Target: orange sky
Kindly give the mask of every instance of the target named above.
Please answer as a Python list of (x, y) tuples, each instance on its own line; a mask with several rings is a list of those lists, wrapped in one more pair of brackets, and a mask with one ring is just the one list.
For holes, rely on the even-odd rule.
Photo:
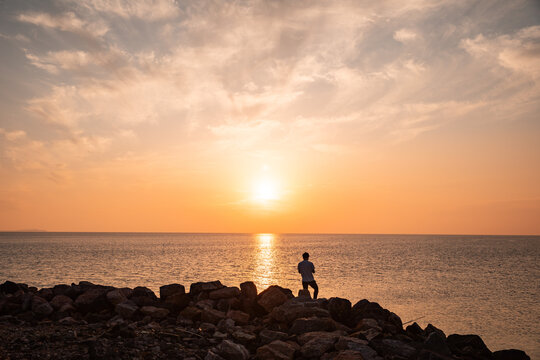
[(540, 234), (540, 6), (533, 1), (462, 2), (458, 1), (303, 2), (204, 2), (163, 1), (127, 3), (103, 1), (22, 2), (4, 1), (0, 15), (0, 230), (42, 229), (52, 231), (296, 232), (373, 233), (526, 234)]

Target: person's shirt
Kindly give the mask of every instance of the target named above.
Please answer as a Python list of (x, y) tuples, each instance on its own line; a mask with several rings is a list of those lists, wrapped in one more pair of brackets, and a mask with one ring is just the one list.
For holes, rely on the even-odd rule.
[(314, 281), (313, 272), (314, 274), (315, 270), (313, 263), (307, 260), (302, 260), (298, 265), (298, 272), (301, 274), (303, 283), (304, 282), (309, 282)]

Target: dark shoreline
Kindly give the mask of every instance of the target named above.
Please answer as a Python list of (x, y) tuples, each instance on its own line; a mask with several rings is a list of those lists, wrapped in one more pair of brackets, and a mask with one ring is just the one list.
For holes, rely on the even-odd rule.
[(0, 359), (205, 359), (210, 360), (231, 359), (353, 359), (374, 360), (391, 359), (400, 360), (491, 359), (495, 360), (518, 359), (531, 359), (521, 350), (490, 351), (478, 335), (446, 335), (443, 331), (430, 324), (423, 330), (417, 323), (403, 325), (399, 316), (373, 302), (362, 300), (353, 305), (348, 299), (336, 298), (312, 300), (307, 293), (300, 292), (296, 298), (290, 290), (274, 285), (259, 293), (253, 282), (244, 282), (239, 287), (226, 287), (218, 281), (193, 283), (187, 293), (184, 286), (177, 284), (161, 286), (159, 297), (146, 287), (118, 288), (83, 282), (40, 289), (7, 281), (0, 286)]

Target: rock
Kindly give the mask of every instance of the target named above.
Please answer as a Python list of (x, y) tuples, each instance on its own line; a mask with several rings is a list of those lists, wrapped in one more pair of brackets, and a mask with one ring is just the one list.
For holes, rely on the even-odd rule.
[(238, 310), (229, 310), (226, 314), (227, 317), (232, 319), (236, 323), (240, 325), (247, 325), (249, 321), (250, 317), (250, 315), (242, 311)]
[(72, 317), (65, 317), (61, 319), (58, 322), (63, 325), (75, 325), (79, 322)]
[(276, 340), (284, 340), (288, 338), (288, 334), (283, 332), (270, 330), (268, 329), (264, 329), (260, 331), (258, 335), (260, 340), (262, 344), (267, 344), (275, 341)]
[(108, 292), (107, 291), (106, 297), (108, 302), (113, 306), (126, 301), (128, 298), (121, 289), (115, 289)]
[(73, 304), (67, 303), (63, 305), (58, 309), (58, 313), (61, 314), (66, 314), (71, 313), (76, 311), (76, 309)]
[(307, 332), (320, 331), (332, 331), (336, 330), (336, 326), (333, 320), (329, 318), (320, 318), (313, 317), (309, 318), (300, 318), (295, 320), (292, 325), (290, 329), (290, 333), (297, 334), (302, 334)]
[(191, 300), (191, 299), (188, 294), (183, 293), (179, 292), (168, 296), (163, 304), (163, 306), (170, 310), (171, 312), (176, 313), (177, 313), (182, 310), (188, 306)]
[(437, 353), (449, 356), (451, 355), (451, 351), (446, 342), (446, 339), (438, 332), (432, 332), (427, 338), (424, 343), (423, 348)]
[(415, 348), (407, 344), (402, 341), (393, 339), (383, 339), (376, 342), (375, 345), (378, 352), (385, 355), (385, 356), (398, 355), (408, 359), (412, 358), (417, 352)]
[(0, 293), (8, 294), (12, 294), (19, 290), (20, 290), (20, 288), (17, 284), (13, 282), (8, 280), (9, 281), (6, 281), (2, 284), (0, 286)]
[(38, 295), (48, 301), (51, 301), (54, 296), (55, 296), (52, 288), (43, 288), (38, 291)]
[(226, 312), (231, 309), (239, 309), (240, 307), (240, 302), (238, 298), (232, 297), (234, 298), (227, 298), (219, 299), (217, 302), (216, 307), (218, 310)]
[(203, 292), (207, 292), (219, 289), (224, 287), (219, 280), (218, 281), (206, 282), (200, 282), (194, 283), (190, 285), (190, 294), (194, 297), (200, 293)]
[(375, 328), (369, 328), (369, 329), (361, 331), (360, 332), (363, 337), (369, 341), (371, 341), (381, 336), (382, 334), (383, 333)]
[(44, 317), (48, 316), (53, 313), (54, 309), (53, 308), (48, 302), (46, 302), (33, 306), (32, 310), (36, 315), (40, 317)]
[(144, 306), (139, 310), (142, 314), (150, 316), (155, 319), (161, 319), (166, 318), (169, 313), (169, 309), (160, 308), (152, 306)]
[(192, 320), (196, 321), (200, 319), (202, 311), (196, 307), (192, 306), (189, 306), (185, 308), (179, 313), (179, 318), (189, 319)]
[(372, 358), (365, 358), (360, 352), (351, 350), (343, 350), (345, 351), (341, 351), (332, 359), (335, 360), (369, 360)]
[(236, 297), (240, 295), (240, 290), (236, 287), (223, 287), (223, 288), (211, 291), (209, 294), (209, 298), (215, 300), (222, 299), (226, 299)]
[(415, 322), (414, 323), (406, 327), (405, 331), (408, 336), (415, 340), (419, 341), (424, 339), (426, 335), (425, 334), (423, 329)]
[(313, 331), (315, 332), (310, 332), (302, 334), (298, 336), (297, 337), (297, 342), (301, 345), (303, 345), (314, 339), (320, 339), (326, 337), (331, 338), (334, 342), (344, 334), (340, 331), (327, 332), (323, 331)]
[(367, 318), (372, 318), (378, 320), (386, 320), (391, 312), (383, 308), (376, 302), (370, 302), (364, 299), (358, 302), (352, 307), (351, 312), (351, 318), (357, 323), (360, 319)]
[(382, 332), (382, 328), (378, 324), (377, 320), (370, 318), (364, 318), (359, 321), (355, 329), (361, 330), (361, 331), (369, 329), (374, 329), (378, 331), (378, 332)]
[(235, 343), (229, 340), (223, 340), (217, 348), (218, 354), (227, 360), (247, 360), (249, 357), (249, 353), (247, 349), (243, 345)]
[(337, 337), (320, 334), (320, 335), (308, 341), (307, 343), (303, 344), (300, 351), (303, 356), (307, 358), (319, 358), (326, 352), (333, 348)]
[(50, 302), (51, 306), (56, 310), (58, 310), (67, 304), (73, 305), (73, 300), (69, 297), (65, 295), (56, 295)]
[(115, 310), (115, 312), (125, 319), (131, 319), (138, 310), (139, 309), (137, 305), (132, 302), (128, 300), (122, 303), (116, 305)]
[(328, 310), (332, 318), (335, 320), (345, 324), (350, 324), (351, 320), (351, 303), (349, 300), (337, 297), (331, 297), (328, 302)]
[(298, 292), (298, 296), (296, 297), (303, 298), (311, 299), (311, 295), (308, 289), (300, 289)]
[(438, 332), (442, 337), (446, 339), (446, 337), (445, 333), (441, 330), (437, 328), (431, 324), (428, 324), (424, 331), (424, 333), (426, 337), (433, 332)]
[(144, 306), (153, 306), (157, 305), (157, 297), (154, 292), (150, 289), (146, 287), (137, 287), (133, 289), (133, 290), (129, 299), (137, 305), (141, 307)]
[(220, 320), (225, 318), (225, 313), (211, 308), (206, 308), (208, 309), (203, 309), (201, 313), (201, 320), (204, 322), (208, 322), (213, 324), (217, 324)]
[(69, 285), (65, 284), (61, 284), (53, 286), (52, 290), (55, 296), (58, 295), (64, 295), (68, 296), (64, 293), (66, 293), (70, 287)]
[(293, 297), (291, 291), (274, 285), (275, 286), (271, 286), (259, 294), (257, 299), (257, 303), (268, 312), (269, 312), (275, 307), (285, 303), (288, 299)]
[(300, 303), (292, 300), (290, 300), (285, 303), (279, 306), (275, 307), (272, 311), (270, 315), (271, 318), (278, 322), (290, 323), (299, 318), (314, 317), (330, 317), (330, 313), (326, 310), (319, 307), (313, 306), (308, 306), (304, 303)]
[(93, 312), (98, 312), (102, 310), (106, 309), (110, 306), (106, 298), (106, 290), (98, 288), (93, 288), (86, 291), (82, 294), (78, 296), (74, 303), (75, 307), (80, 311), (84, 313)]
[(240, 284), (241, 294), (244, 298), (251, 299), (256, 299), (257, 295), (257, 288), (255, 284), (251, 281), (247, 281), (249, 282), (244, 282)]
[(288, 343), (278, 340), (276, 340), (268, 344), (260, 347), (256, 350), (257, 359), (264, 360), (293, 360), (295, 352), (295, 347)]
[(223, 357), (220, 356), (215, 353), (211, 350), (210, 349), (204, 359), (205, 360), (224, 360)]
[(74, 284), (70, 284), (72, 285), (68, 287), (70, 288), (65, 289), (65, 291), (63, 295), (65, 295), (73, 299), (74, 300), (76, 300), (77, 297), (83, 293), (83, 292), (82, 288), (78, 285)]
[(530, 360), (530, 358), (525, 352), (521, 350), (512, 349), (508, 349), (506, 350), (502, 350), (493, 352), (493, 359), (496, 360)]
[(258, 337), (254, 334), (241, 330), (239, 330), (232, 333), (233, 338), (241, 343), (245, 344), (254, 341)]
[(174, 284), (165, 285), (160, 287), (159, 289), (160, 293), (160, 299), (164, 300), (166, 299), (170, 296), (176, 294), (185, 294), (185, 287), (182, 285), (174, 283)]
[(481, 336), (475, 335), (465, 335), (453, 334), (447, 337), (447, 343), (449, 347), (453, 354), (457, 355), (468, 356), (475, 358), (491, 358), (492, 354), (480, 337)]
[(346, 336), (341, 336), (336, 343), (335, 347), (339, 350), (353, 350), (358, 351), (363, 350), (366, 346), (370, 347), (368, 345), (368, 341), (352, 337)]

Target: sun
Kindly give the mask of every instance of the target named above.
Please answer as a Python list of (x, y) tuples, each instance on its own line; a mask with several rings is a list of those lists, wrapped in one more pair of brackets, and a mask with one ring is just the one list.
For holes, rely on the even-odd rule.
[(256, 201), (265, 203), (271, 201), (279, 199), (279, 188), (277, 183), (275, 180), (268, 178), (263, 178), (257, 180), (253, 187), (253, 199)]

